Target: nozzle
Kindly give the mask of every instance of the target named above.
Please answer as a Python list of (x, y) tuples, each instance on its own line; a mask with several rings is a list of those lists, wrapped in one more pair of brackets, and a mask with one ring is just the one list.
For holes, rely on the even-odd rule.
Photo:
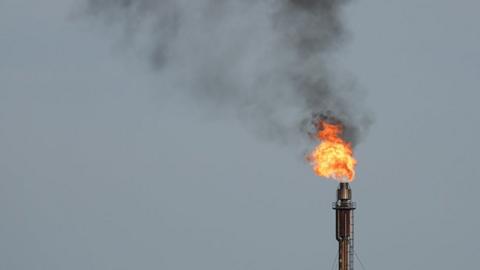
[(352, 193), (348, 183), (340, 183), (338, 188), (337, 191), (337, 200), (343, 200), (341, 201), (347, 200), (351, 200), (352, 198)]

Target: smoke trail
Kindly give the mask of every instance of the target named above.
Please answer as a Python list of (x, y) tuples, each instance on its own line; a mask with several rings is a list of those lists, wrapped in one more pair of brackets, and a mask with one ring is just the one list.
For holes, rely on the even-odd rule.
[(173, 82), (176, 88), (188, 91), (196, 99), (203, 99), (213, 102), (217, 107), (232, 108), (248, 123), (254, 123), (254, 127), (263, 134), (286, 138), (299, 137), (299, 132), (305, 132), (316, 119), (326, 117), (342, 122), (345, 127), (345, 138), (355, 145), (363, 136), (371, 121), (357, 100), (358, 95), (351, 83), (351, 78), (339, 77), (334, 71), (330, 55), (345, 39), (340, 13), (346, 1), (342, 0), (129, 0), (86, 0), (89, 13), (123, 24), (128, 34), (136, 36), (150, 51), (150, 61), (165, 81)]

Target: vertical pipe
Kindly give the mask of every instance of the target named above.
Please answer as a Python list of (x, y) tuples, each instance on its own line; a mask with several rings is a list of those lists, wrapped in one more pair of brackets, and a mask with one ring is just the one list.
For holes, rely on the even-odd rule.
[(353, 270), (353, 261), (354, 257), (353, 242), (353, 211), (355, 208), (355, 204), (352, 200), (352, 193), (348, 183), (340, 183), (340, 184), (337, 190), (337, 201), (335, 202), (333, 207), (336, 212), (336, 238), (339, 243), (339, 249), (338, 260), (339, 270)]

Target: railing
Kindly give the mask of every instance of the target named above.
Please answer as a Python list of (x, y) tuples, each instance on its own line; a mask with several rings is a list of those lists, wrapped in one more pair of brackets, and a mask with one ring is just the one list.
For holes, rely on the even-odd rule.
[(343, 201), (339, 201), (337, 202), (333, 202), (332, 204), (332, 208), (335, 209), (339, 208), (344, 209), (356, 209), (356, 203), (354, 202)]

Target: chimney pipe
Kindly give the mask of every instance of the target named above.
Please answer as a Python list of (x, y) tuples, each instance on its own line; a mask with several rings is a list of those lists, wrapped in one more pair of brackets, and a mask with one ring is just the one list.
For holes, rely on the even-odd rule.
[(354, 255), (353, 236), (354, 229), (353, 218), (353, 212), (357, 205), (352, 200), (352, 192), (348, 183), (340, 183), (340, 184), (337, 190), (337, 201), (333, 203), (333, 208), (336, 212), (336, 238), (339, 243), (339, 247), (338, 260), (339, 270), (353, 270)]

